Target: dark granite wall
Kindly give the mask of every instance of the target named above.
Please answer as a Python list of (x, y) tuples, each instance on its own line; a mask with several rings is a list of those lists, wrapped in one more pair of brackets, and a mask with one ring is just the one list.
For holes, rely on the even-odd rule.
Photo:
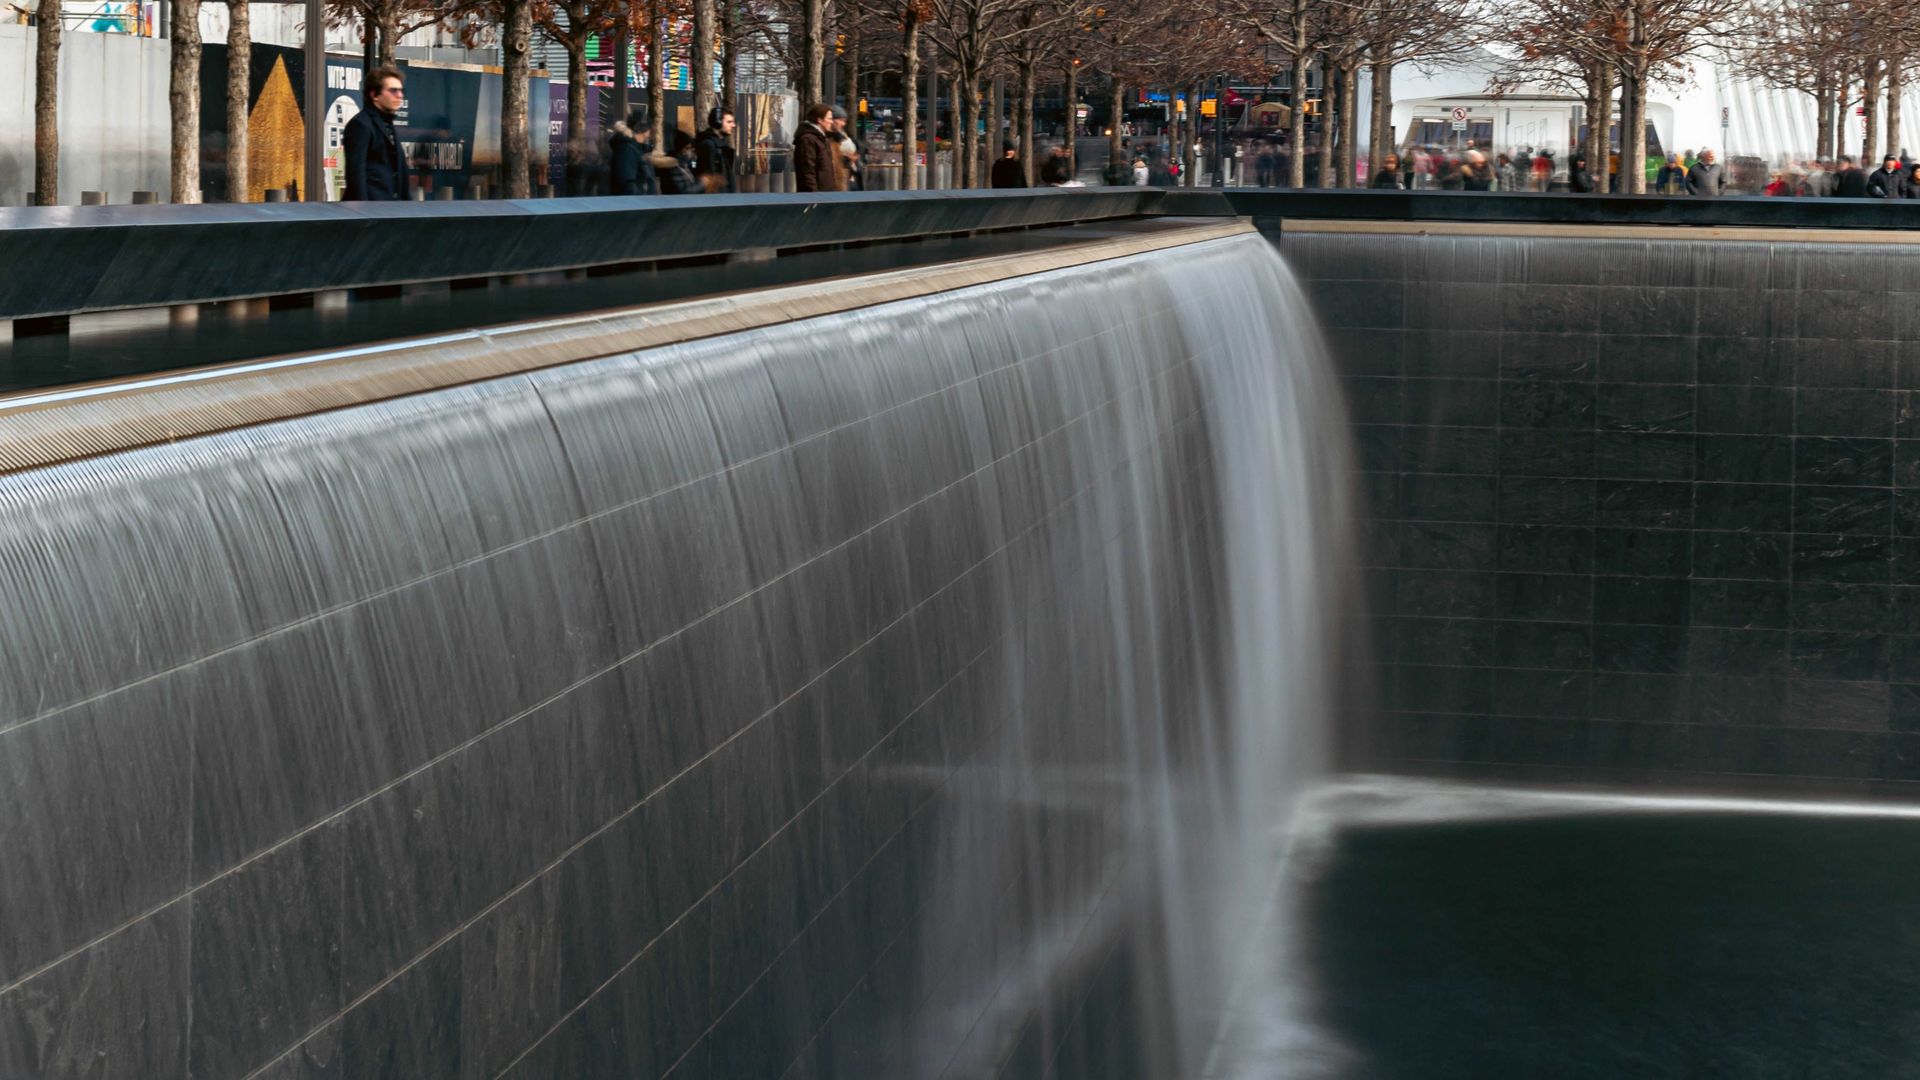
[(1920, 246), (1417, 234), (1283, 233), (1277, 242), (1310, 293), (1347, 381), (1370, 501), (1368, 561), (1385, 713), (1370, 738), (1365, 765), (1539, 776), (1561, 774), (1893, 790), (1920, 775), (1920, 361)]
[[(808, 323), (605, 360), (0, 478), (0, 1077), (232, 1080), (721, 1077), (1043, 1074), (1075, 1047), (1093, 1056), (1073, 982), (1047, 986), (1036, 973), (1109, 970), (1121, 876), (1130, 870), (1135, 788), (1115, 779), (1139, 753), (1114, 721), (1128, 692), (1146, 717), (1191, 719), (1219, 644), (1194, 630), (1214, 608), (1214, 490), (1193, 356), (1219, 350), (1174, 311), (1173, 262), (1155, 254)], [(1228, 265), (1263, 251), (1256, 238), (1212, 249)], [(1137, 1008), (1136, 984), (1099, 998)]]

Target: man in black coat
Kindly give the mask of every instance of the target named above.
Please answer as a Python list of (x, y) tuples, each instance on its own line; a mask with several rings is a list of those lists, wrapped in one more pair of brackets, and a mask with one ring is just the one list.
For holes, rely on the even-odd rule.
[(1019, 158), (1016, 147), (1011, 141), (1003, 142), (1003, 152), (1002, 157), (994, 161), (990, 170), (990, 187), (995, 188), (1023, 188), (1027, 186), (1022, 162)]
[(735, 177), (736, 151), (731, 140), (736, 128), (735, 116), (730, 108), (718, 107), (710, 111), (708, 125), (695, 140), (695, 157), (693, 172), (702, 182), (704, 190), (711, 193), (731, 193), (736, 190)]
[(1832, 193), (1834, 197), (1863, 198), (1867, 197), (1866, 174), (1855, 164), (1854, 159), (1843, 155), (1840, 159), (1840, 167), (1834, 178)]
[(1866, 187), (1867, 197), (1886, 199), (1906, 198), (1906, 182), (1905, 171), (1897, 157), (1890, 155), (1885, 158), (1881, 167), (1868, 176)]
[(349, 201), (396, 201), (407, 199), (409, 174), (405, 153), (397, 137), (393, 118), (405, 100), (402, 76), (393, 68), (377, 68), (366, 77), (366, 106), (346, 124), (343, 133), (343, 148), (345, 160), (345, 188), (343, 199)]

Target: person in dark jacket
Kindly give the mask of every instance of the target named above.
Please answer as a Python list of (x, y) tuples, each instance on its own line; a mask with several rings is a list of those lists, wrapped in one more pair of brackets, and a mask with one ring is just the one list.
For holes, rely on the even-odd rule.
[(1866, 193), (1868, 198), (1896, 199), (1905, 197), (1905, 172), (1897, 157), (1890, 155), (1884, 159), (1882, 166), (1869, 175), (1866, 182)]
[(342, 142), (345, 160), (345, 188), (343, 199), (349, 201), (394, 201), (407, 199), (409, 172), (404, 150), (397, 137), (394, 118), (405, 99), (402, 75), (392, 68), (377, 68), (367, 76), (366, 107), (349, 120), (343, 129)]
[(804, 121), (795, 135), (793, 150), (797, 192), (827, 192), (841, 190), (841, 170), (837, 164), (838, 136), (833, 132), (832, 108), (824, 103), (816, 103), (808, 108)]
[(1576, 193), (1593, 193), (1595, 189), (1593, 178), (1584, 155), (1576, 155), (1571, 159), (1568, 177), (1570, 191)]
[(731, 193), (736, 190), (735, 175), (736, 151), (731, 140), (737, 126), (732, 109), (719, 107), (710, 111), (707, 126), (695, 140), (693, 173), (702, 183), (702, 189), (708, 192)]
[(1023, 188), (1027, 186), (1023, 167), (1014, 144), (1010, 141), (1003, 143), (1003, 156), (994, 162), (990, 171), (990, 187), (995, 188)]
[(1920, 162), (1915, 162), (1907, 167), (1905, 179), (1904, 199), (1920, 199)]
[(1834, 178), (1832, 193), (1836, 197), (1859, 198), (1867, 197), (1866, 173), (1857, 166), (1853, 158), (1849, 156), (1841, 156), (1840, 167)]
[(1724, 167), (1719, 164), (1713, 150), (1703, 150), (1693, 166), (1687, 171), (1686, 186), (1689, 194), (1699, 197), (1718, 197), (1724, 193), (1726, 182)]
[(1389, 153), (1383, 158), (1381, 169), (1370, 178), (1369, 188), (1395, 190), (1404, 189), (1406, 185), (1402, 176), (1399, 156), (1394, 153)]
[(636, 133), (645, 123), (643, 112), (635, 110), (622, 122), (615, 122), (610, 140), (610, 156), (611, 194), (630, 196), (652, 194), (655, 189), (654, 171), (648, 160), (652, 147), (641, 141)]
[(1495, 175), (1484, 153), (1478, 150), (1469, 150), (1466, 155), (1466, 160), (1460, 168), (1461, 187), (1464, 191), (1493, 191)]
[(660, 195), (670, 195), (699, 193), (702, 189), (701, 183), (693, 174), (690, 167), (693, 150), (693, 138), (677, 128), (671, 135), (672, 154), (653, 154), (648, 160), (655, 173)]

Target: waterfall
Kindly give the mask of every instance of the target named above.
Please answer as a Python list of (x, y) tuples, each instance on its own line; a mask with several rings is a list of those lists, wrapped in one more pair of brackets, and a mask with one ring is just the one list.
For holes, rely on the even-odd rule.
[(0, 910), (0, 1074), (54, 1075), (93, 1059), (145, 1078), (291, 1076), (310, 1066), (361, 1076), (1197, 1076), (1229, 1000), (1286, 974), (1248, 950), (1292, 799), (1329, 765), (1353, 586), (1346, 422), (1310, 313), (1280, 258), (1252, 232), (1211, 240), (14, 472), (0, 487)]

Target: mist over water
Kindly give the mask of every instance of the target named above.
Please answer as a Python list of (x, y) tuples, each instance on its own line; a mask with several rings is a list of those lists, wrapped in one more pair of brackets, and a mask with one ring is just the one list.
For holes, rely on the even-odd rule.
[(1290, 806), (1327, 763), (1353, 595), (1346, 430), (1338, 391), (1303, 299), (1271, 246), (1249, 234), (0, 477), (0, 808), (0, 900), (0, 1074), (40, 1075), (93, 1054), (141, 1076), (249, 1076), (320, 1060), (361, 1076), (1078, 1076), (1123, 1079), (1259, 1074), (1213, 1052), (1230, 1002), (1285, 1002), (1285, 965), (1258, 942)]

